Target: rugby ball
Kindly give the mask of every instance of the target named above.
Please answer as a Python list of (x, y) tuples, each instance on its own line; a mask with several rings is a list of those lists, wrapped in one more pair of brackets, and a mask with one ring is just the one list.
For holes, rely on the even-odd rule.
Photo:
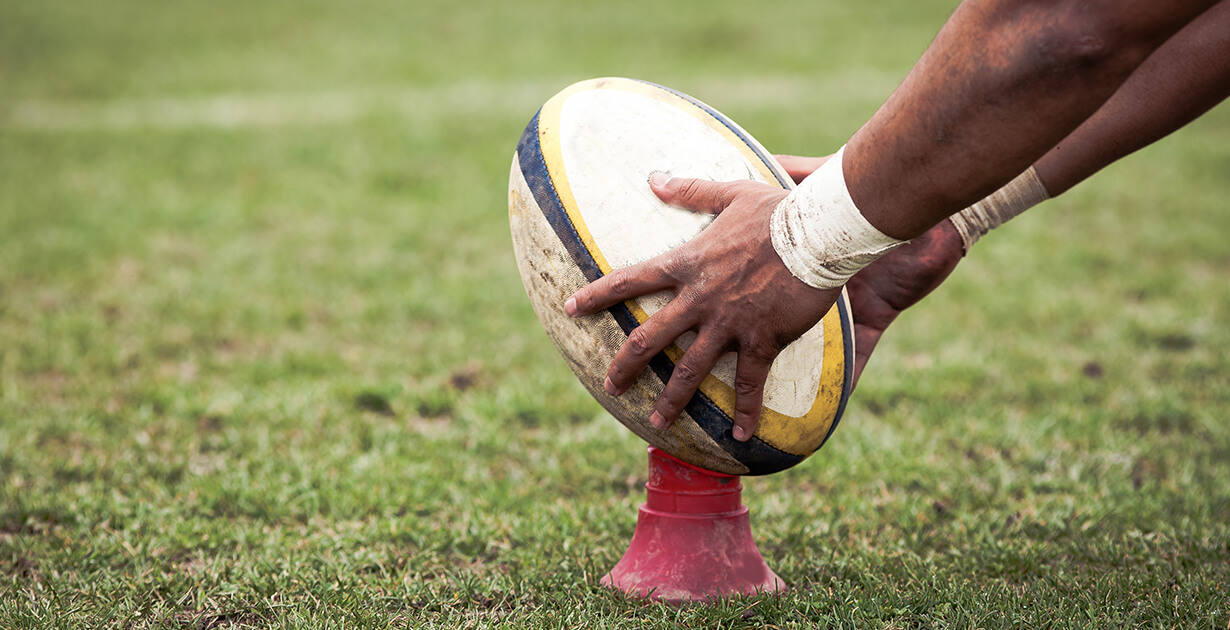
[(794, 466), (812, 454), (828, 439), (840, 418), (850, 392), (854, 356), (849, 304), (845, 293), (820, 323), (782, 351), (770, 371), (757, 431), (747, 443), (733, 439), (735, 354), (727, 354), (705, 379), (683, 414), (668, 430), (656, 430), (648, 421), (656, 400), (695, 335), (689, 332), (653, 359), (634, 386), (619, 397), (610, 397), (602, 387), (607, 368), (629, 332), (670, 301), (669, 292), (630, 300), (596, 315), (576, 319), (566, 316), (562, 305), (575, 291), (613, 270), (652, 258), (700, 234), (714, 216), (672, 207), (660, 201), (647, 185), (652, 172), (717, 181), (749, 179), (790, 190), (792, 179), (762, 146), (729, 118), (694, 98), (649, 82), (620, 78), (601, 78), (573, 84), (546, 102), (523, 131), (512, 162), (509, 193), (510, 226), (518, 267), (530, 301), (547, 333), (579, 380), (607, 411), (638, 436), (679, 459), (716, 472), (740, 475), (768, 474)]

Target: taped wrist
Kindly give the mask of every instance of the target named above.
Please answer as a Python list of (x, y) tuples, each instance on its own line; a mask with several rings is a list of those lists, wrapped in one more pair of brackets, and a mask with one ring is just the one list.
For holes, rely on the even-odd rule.
[(839, 288), (854, 274), (881, 256), (904, 242), (885, 235), (867, 221), (854, 203), (847, 188), (842, 167), (845, 146), (808, 177), (776, 207), (771, 217), (770, 226), (773, 247), (791, 273), (801, 281), (817, 289)]
[(968, 253), (973, 244), (982, 236), (1016, 216), (1049, 198), (1049, 193), (1038, 177), (1035, 169), (1031, 167), (994, 193), (969, 207), (949, 217), (962, 239), (965, 253)]

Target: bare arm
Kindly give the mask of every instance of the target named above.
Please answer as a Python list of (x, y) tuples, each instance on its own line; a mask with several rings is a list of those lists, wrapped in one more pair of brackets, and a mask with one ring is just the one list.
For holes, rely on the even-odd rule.
[[(1230, 96), (1230, 0), (1224, 0), (1178, 32), (1142, 63), (1113, 96), (1092, 116), (1034, 164), (1037, 173), (1053, 198), (1120, 158), (1174, 132)], [(961, 240), (949, 221), (942, 221), (906, 246), (893, 251), (863, 270), (848, 282), (856, 337), (855, 383), (886, 328), (899, 314), (938, 287), (959, 262), (964, 253)], [(800, 182), (827, 159), (779, 156), (779, 160), (795, 180)]]
[[(969, 0), (960, 6), (899, 89), (850, 140), (845, 157), (846, 185), (866, 220), (884, 233), (901, 239), (918, 236), (950, 214), (983, 197), (1026, 168), (1092, 114), (1159, 44), (1214, 3), (1210, 0), (1125, 0), (1030, 2), (1011, 0)], [(735, 438), (749, 439), (756, 425), (769, 366), (780, 349), (814, 325), (838, 297), (840, 287), (820, 291), (802, 283), (787, 270), (769, 242), (768, 219), (785, 193), (746, 182), (731, 184), (676, 179), (652, 185), (660, 198), (685, 208), (722, 213), (702, 235), (659, 258), (609, 274), (575, 294), (564, 307), (573, 316), (585, 316), (628, 298), (664, 289), (677, 294), (672, 303), (633, 332), (608, 371), (608, 391), (615, 395), (627, 389), (653, 356), (687, 330), (697, 331), (697, 339), (678, 364), (652, 414), (655, 425), (665, 429), (681, 412), (701, 381), (724, 352), (737, 351)]]
[(1230, 0), (1222, 0), (1171, 38), (1143, 63), (1098, 111), (1035, 163), (1037, 173), (1052, 197), (1058, 196), (1111, 163), (1164, 137), (1187, 124), (1230, 96)]
[(944, 218), (991, 193), (1031, 165), (1095, 112), (1160, 44), (1212, 5), (1210, 1), (1014, 2), (970, 0), (961, 5), (896, 92), (849, 141), (845, 163), (850, 194), (869, 222), (890, 236), (906, 239), (919, 235)]

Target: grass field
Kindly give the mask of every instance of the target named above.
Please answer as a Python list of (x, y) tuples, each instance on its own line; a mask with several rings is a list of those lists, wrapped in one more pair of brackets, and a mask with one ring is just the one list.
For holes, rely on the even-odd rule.
[(665, 83), (711, 102), (777, 152), (827, 154), (876, 109), (924, 49), (953, 2), (792, 2), (761, 9), (726, 0), (701, 3), (449, 2), (48, 2), (0, 2), (0, 627), (208, 628), (239, 627), (775, 628), (1230, 627), (1230, 151), (1230, 110), (1223, 108), (984, 239), (947, 284), (890, 329), (829, 445), (799, 468), (744, 483), (760, 548), (790, 592), (684, 609), (629, 600), (597, 585), (630, 540), (646, 474), (644, 446), (592, 401), (557, 356), (526, 301), (513, 260), (506, 219), (507, 167), (521, 129), (541, 102), (571, 81), (624, 74)]

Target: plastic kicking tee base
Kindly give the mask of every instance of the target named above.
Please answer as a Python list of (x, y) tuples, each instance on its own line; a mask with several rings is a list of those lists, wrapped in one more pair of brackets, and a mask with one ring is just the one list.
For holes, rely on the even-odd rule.
[(636, 529), (627, 552), (601, 583), (634, 596), (678, 604), (711, 601), (727, 596), (782, 591), (786, 586), (766, 564), (752, 537), (748, 509), (741, 502), (742, 485), (739, 477), (712, 472), (683, 462), (654, 447), (649, 447), (649, 477), (646, 503), (640, 507)]

